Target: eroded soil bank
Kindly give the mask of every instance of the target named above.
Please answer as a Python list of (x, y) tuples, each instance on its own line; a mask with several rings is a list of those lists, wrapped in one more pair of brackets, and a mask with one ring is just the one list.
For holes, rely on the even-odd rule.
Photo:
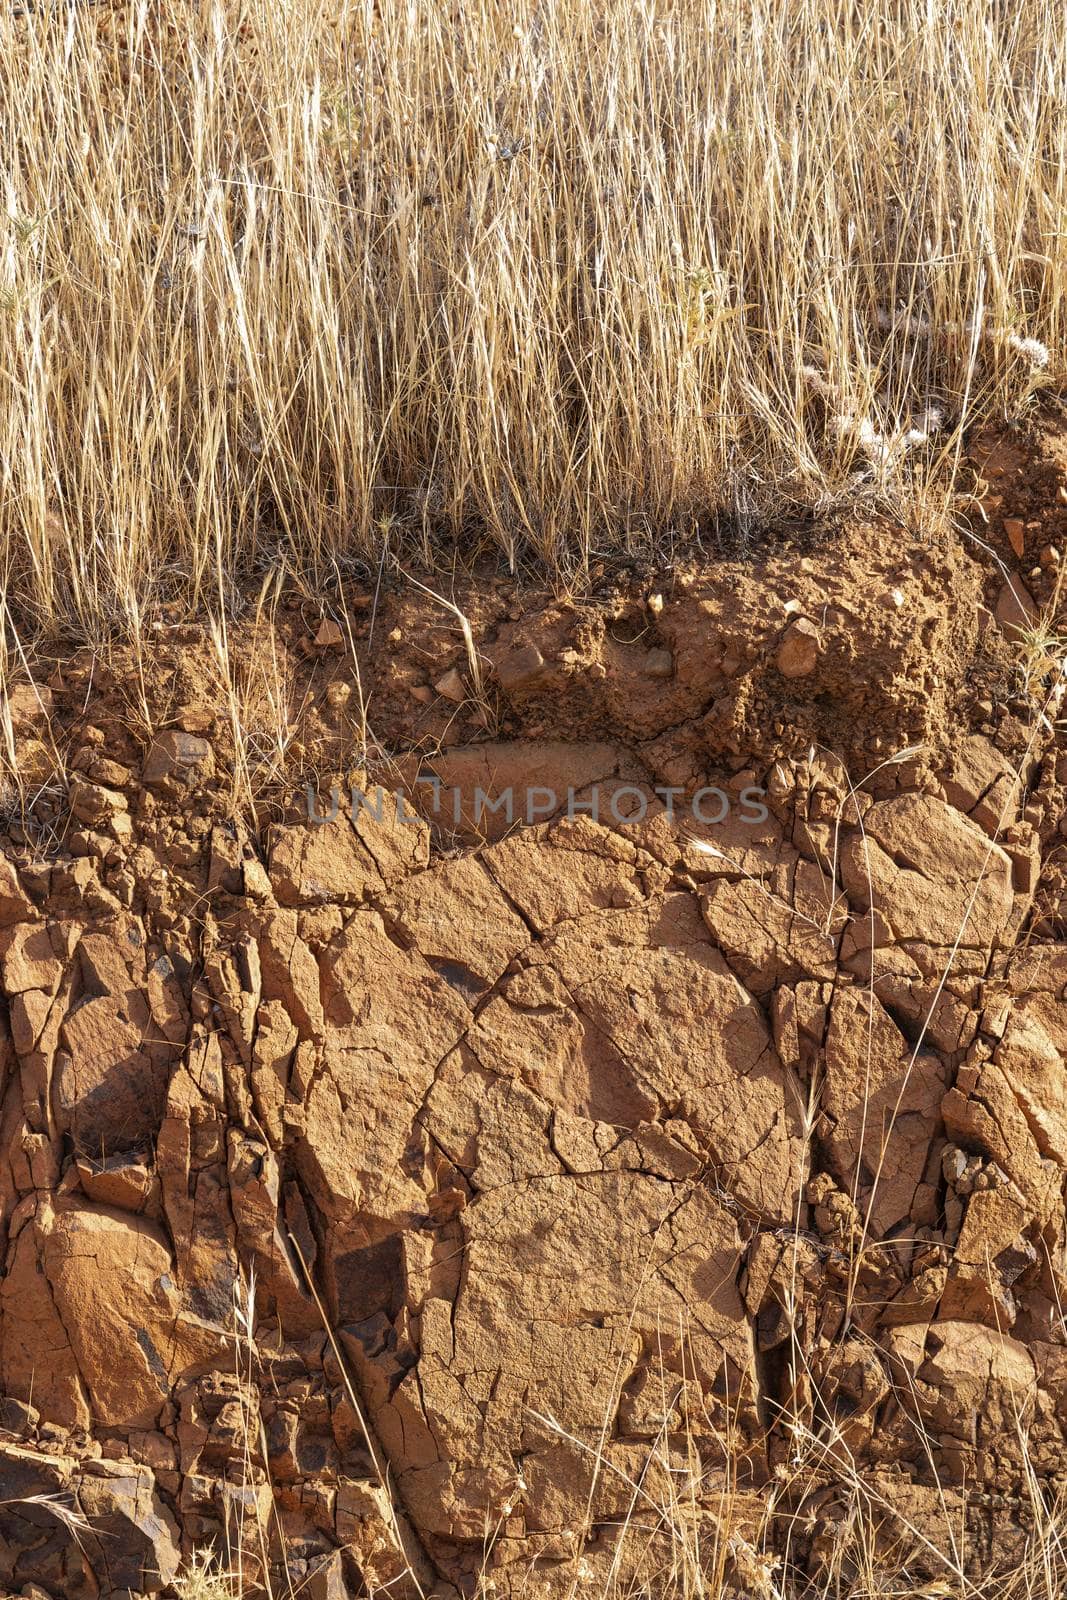
[[(232, 626), (230, 698), (219, 688), (219, 647), (201, 630), (162, 618), (152, 655), (58, 652), (41, 695), (17, 689), (9, 701), (32, 814), (12, 820), (0, 868), (0, 1583), (70, 1597), (165, 1590), (184, 1558), (213, 1544), (317, 1600), (374, 1592), (558, 1594), (664, 1577), (677, 1510), (749, 1593), (771, 1489), (796, 1571), (819, 1574), (859, 1471), (888, 1536), (912, 1538), (918, 1571), (966, 1525), (975, 1567), (1020, 1548), (1031, 1521), (1022, 1454), (1046, 1494), (1061, 1491), (1067, 1418), (1063, 1200), (1067, 1145), (1061, 832), (1067, 759), (1058, 747), (1058, 648), (1020, 630), (1054, 606), (1067, 517), (1059, 445), (1004, 438), (980, 445), (982, 537), (933, 539), (879, 523), (709, 567), (615, 576), (596, 597), (566, 606), (484, 574), (447, 590), (471, 624), (475, 666), (452, 613), (408, 583), (346, 582), (323, 610), (308, 598)], [(333, 781), (402, 793), (423, 821), (365, 809), (318, 827), (270, 766), (283, 746), (288, 771), (313, 770), (322, 805)], [(508, 826), (502, 794), (555, 796), (546, 820)], [(234, 766), (258, 788), (260, 832), (233, 821)], [(62, 1496), (89, 1520), (79, 1538), (35, 1496)], [(431, 777), (459, 807), (433, 816)]]

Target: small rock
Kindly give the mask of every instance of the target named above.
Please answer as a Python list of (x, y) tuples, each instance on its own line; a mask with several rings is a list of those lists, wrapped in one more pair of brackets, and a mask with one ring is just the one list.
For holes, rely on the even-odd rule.
[(1044, 567), (1052, 567), (1060, 565), (1061, 554), (1057, 547), (1053, 545), (1047, 545), (1040, 550), (1039, 557), (1040, 564)]
[(130, 1453), (134, 1460), (150, 1466), (157, 1475), (161, 1471), (173, 1469), (177, 1463), (177, 1453), (175, 1445), (162, 1433), (155, 1430), (135, 1430), (130, 1432), (129, 1441)]
[(190, 704), (186, 704), (178, 708), (175, 719), (180, 729), (188, 733), (202, 735), (211, 732), (215, 724), (215, 713), (210, 709)]
[(106, 821), (116, 813), (127, 811), (128, 805), (125, 795), (102, 784), (92, 783), (76, 777), (70, 785), (69, 800), (71, 813), (79, 821), (91, 827)]
[(338, 623), (331, 618), (324, 618), (320, 624), (314, 640), (315, 646), (322, 649), (339, 648), (344, 645), (344, 634)]
[(461, 703), (467, 698), (466, 689), (463, 679), (457, 669), (453, 668), (448, 671), (436, 682), (434, 687), (439, 695), (457, 704)]
[(80, 1154), (76, 1159), (76, 1167), (81, 1186), (86, 1196), (92, 1201), (135, 1213), (142, 1210), (152, 1190), (152, 1174), (145, 1162), (130, 1156), (120, 1154), (113, 1156), (93, 1158)]
[(109, 831), (112, 837), (120, 844), (126, 842), (132, 836), (133, 824), (128, 812), (117, 812), (109, 819)]
[(496, 665), (496, 674), (502, 688), (508, 692), (524, 687), (533, 681), (543, 672), (545, 665), (544, 657), (536, 645), (529, 644), (503, 657)]
[(29, 1403), (10, 1397), (0, 1397), (0, 1435), (6, 1434), (19, 1439), (25, 1438), (34, 1432), (40, 1420), (40, 1413)]
[(88, 774), (90, 768), (98, 758), (94, 747), (84, 743), (76, 749), (67, 764), (69, 772), (80, 772)]
[(113, 789), (121, 789), (131, 781), (132, 775), (128, 768), (115, 761), (102, 758), (97, 758), (92, 760), (87, 770), (87, 776), (94, 783), (105, 785)]
[(4, 855), (0, 853), (0, 928), (8, 927), (20, 922), (33, 920), (37, 914), (35, 908), (22, 888), (14, 864)]
[(42, 740), (32, 737), (26, 737), (18, 744), (18, 775), (24, 784), (42, 786), (48, 784), (56, 774), (56, 759), (52, 750)]
[(1016, 637), (1034, 625), (1037, 614), (1033, 599), (1020, 579), (1010, 579), (1003, 584), (998, 595), (994, 612), (997, 623), (1009, 637)]
[(1005, 534), (1013, 551), (1017, 558), (1021, 559), (1024, 553), (1025, 539), (1025, 525), (1022, 520), (1015, 518), (1006, 518), (1003, 524)]
[(428, 685), (412, 685), (409, 690), (411, 697), (417, 702), (421, 704), (428, 704), (432, 699), (432, 692)]
[(227, 827), (217, 827), (212, 830), (207, 882), (207, 892), (211, 894), (217, 890), (233, 895), (240, 894), (242, 887), (241, 863), (242, 859), (242, 846), (234, 831)]
[(655, 616), (659, 615), (663, 612), (664, 602), (662, 594), (654, 593), (648, 597), (647, 605), (650, 612)]
[(351, 1600), (351, 1591), (345, 1581), (340, 1551), (333, 1551), (320, 1559), (300, 1585), (308, 1600)]
[(649, 651), (646, 657), (644, 670), (646, 675), (658, 679), (667, 679), (673, 675), (674, 667), (673, 656), (669, 650), (662, 648), (657, 648)]
[(215, 761), (211, 745), (204, 739), (180, 730), (167, 730), (154, 738), (147, 754), (142, 773), (142, 780), (146, 785), (161, 787), (168, 784), (187, 789), (209, 781), (215, 775)]
[(94, 1544), (93, 1559), (99, 1562), (98, 1582), (106, 1575), (111, 1593), (155, 1594), (169, 1586), (180, 1568), (179, 1530), (169, 1509), (158, 1496), (152, 1469), (118, 1461), (84, 1463), (81, 1476), (76, 1480), (78, 1502), (93, 1525), (99, 1545)]
[(814, 624), (807, 618), (797, 618), (786, 630), (779, 644), (776, 657), (776, 663), (779, 673), (784, 677), (792, 679), (808, 676), (815, 670), (819, 652), (819, 633)]
[(243, 863), (243, 885), (245, 894), (256, 901), (267, 902), (273, 899), (273, 890), (267, 871), (256, 856), (248, 856)]
[(440, 1226), (452, 1220), (466, 1206), (467, 1200), (466, 1192), (457, 1186), (451, 1186), (429, 1197), (426, 1207), (435, 1225)]
[(53, 698), (50, 688), (32, 683), (20, 683), (11, 688), (7, 694), (5, 704), (15, 730), (19, 731), (45, 726), (52, 712)]
[(328, 687), (326, 693), (328, 704), (335, 709), (343, 709), (351, 697), (352, 691), (351, 685), (343, 682), (333, 682)]

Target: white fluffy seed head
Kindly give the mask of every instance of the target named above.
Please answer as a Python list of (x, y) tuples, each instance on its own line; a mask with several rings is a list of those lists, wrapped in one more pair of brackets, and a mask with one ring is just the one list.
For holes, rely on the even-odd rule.
[(1043, 369), (1048, 366), (1050, 358), (1048, 346), (1033, 338), (1023, 337), (1011, 332), (1006, 339), (1007, 346), (1025, 358), (1034, 369)]

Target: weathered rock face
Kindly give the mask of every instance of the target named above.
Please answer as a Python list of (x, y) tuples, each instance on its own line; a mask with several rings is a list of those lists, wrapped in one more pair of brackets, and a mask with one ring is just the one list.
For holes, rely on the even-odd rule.
[[(1062, 913), (1036, 905), (1067, 782), (1053, 749), (953, 728), (948, 683), (927, 679), (930, 659), (955, 659), (978, 612), (973, 574), (950, 617), (925, 562), (863, 547), (835, 578), (784, 560), (768, 567), (773, 617), (750, 581), (737, 614), (690, 589), (629, 632), (547, 607), (534, 627), (500, 615), (489, 659), (514, 724), (491, 737), (444, 739), (382, 772), (429, 821), (374, 799), (317, 826), (289, 816), (265, 830), (263, 855), (219, 803), (224, 765), (203, 706), (120, 762), (95, 724), (73, 756), (71, 848), (0, 858), (0, 1586), (80, 1597), (160, 1593), (194, 1551), (239, 1552), (244, 1574), (323, 1600), (368, 1593), (572, 1595), (576, 1586), (660, 1582), (662, 1528), (679, 1515), (710, 1551), (725, 1537), (739, 1588), (759, 1593), (742, 1531), (774, 1494), (790, 1525), (791, 1557), (813, 1569), (834, 1541), (833, 1488), (845, 1469), (861, 1471), (886, 1519), (930, 1532), (969, 1519), (975, 1557), (1024, 1517), (1023, 1442), (1042, 1488), (1061, 1490), (1067, 1425), (1065, 1237), (1067, 970)], [(942, 755), (891, 760), (858, 789), (824, 745), (837, 732), (854, 754), (893, 715), (895, 735), (940, 725)], [(853, 611), (864, 613), (881, 666), (863, 682)], [(855, 598), (907, 591), (902, 611)], [(76, 1540), (55, 1507), (84, 1519)]]
[[(0, 1386), (4, 1392), (0, 1579), (65, 1594), (156, 1592), (193, 1548), (243, 1535), (252, 1566), (265, 1549), (331, 1596), (366, 1585), (473, 1589), (487, 1560), (499, 1586), (563, 1593), (575, 1566), (606, 1571), (637, 1480), (670, 1458), (701, 1481), (698, 1512), (714, 1524), (727, 1469), (755, 1493), (797, 1448), (785, 1421), (836, 1435), (900, 1496), (939, 1475), (1003, 1493), (1018, 1477), (1022, 1425), (1039, 1472), (1060, 1472), (1064, 1415), (1063, 1270), (1067, 1111), (1061, 1081), (1067, 956), (1054, 945), (1013, 951), (1034, 888), (1032, 841), (927, 792), (850, 800), (831, 762), (776, 765), (763, 821), (726, 820), (702, 850), (653, 797), (639, 824), (561, 818), (457, 855), (433, 856), (428, 827), (387, 814), (276, 828), (267, 869), (237, 852), (190, 945), (174, 913), (56, 892), (53, 874), (4, 868), (0, 952), (8, 1021), (0, 1039), (0, 1187), (5, 1255), (0, 1301)], [(44, 1493), (76, 1505), (95, 1531), (78, 1546), (38, 1499)], [(974, 742), (948, 792), (961, 802), (976, 787)]]

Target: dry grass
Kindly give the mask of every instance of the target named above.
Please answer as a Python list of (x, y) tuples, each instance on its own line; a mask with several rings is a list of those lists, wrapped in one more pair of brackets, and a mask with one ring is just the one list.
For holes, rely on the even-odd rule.
[(173, 1586), (179, 1600), (243, 1600), (243, 1590), (236, 1576), (225, 1568), (211, 1551), (201, 1550), (195, 1552), (184, 1566)]
[(0, 584), (21, 627), (136, 628), (162, 593), (226, 608), (240, 579), (275, 565), (320, 578), (332, 565), (415, 549), (432, 564), (452, 540), (495, 545), (512, 566), (534, 557), (567, 583), (600, 551), (665, 549), (726, 519), (739, 528), (864, 493), (913, 509), (949, 485), (960, 420), (1018, 405), (1059, 370), (1067, 276), (1067, 34), (1053, 1), (764, 0), (473, 0), (458, 7), (323, 0), (60, 4), (0, 13), (0, 139)]

